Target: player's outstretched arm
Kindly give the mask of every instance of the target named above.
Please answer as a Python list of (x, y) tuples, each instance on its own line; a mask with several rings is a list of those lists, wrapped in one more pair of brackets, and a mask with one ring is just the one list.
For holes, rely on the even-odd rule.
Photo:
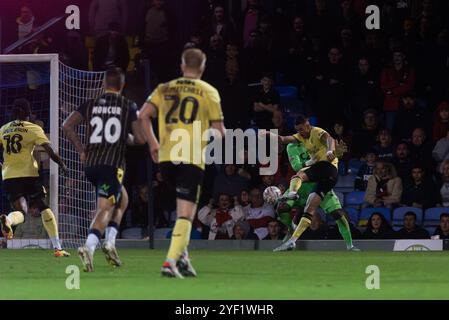
[(69, 116), (63, 123), (63, 131), (65, 135), (72, 143), (77, 151), (80, 155), (81, 161), (84, 162), (85, 158), (85, 150), (83, 145), (78, 135), (75, 130), (76, 127), (80, 125), (84, 121), (83, 117), (79, 111), (73, 111)]
[(151, 102), (146, 102), (143, 106), (139, 113), (138, 117), (140, 125), (143, 130), (144, 136), (149, 146), (151, 155), (155, 163), (159, 163), (158, 159), (159, 143), (154, 133), (153, 127), (152, 125), (151, 118), (155, 118), (157, 115), (157, 108)]
[(327, 157), (329, 161), (333, 161), (335, 158), (335, 148), (336, 146), (335, 141), (330, 134), (326, 133), (325, 133), (321, 136), (321, 140), (327, 147)]
[(63, 172), (63, 174), (66, 174), (68, 170), (64, 162), (59, 155), (60, 154), (57, 154), (49, 143), (44, 143), (46, 144), (41, 145), (45, 151), (54, 162), (57, 163)]

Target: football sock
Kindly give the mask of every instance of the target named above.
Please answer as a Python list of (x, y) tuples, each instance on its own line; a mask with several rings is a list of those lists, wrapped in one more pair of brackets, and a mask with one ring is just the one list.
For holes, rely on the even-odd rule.
[(91, 254), (93, 254), (102, 236), (100, 231), (96, 229), (92, 229), (90, 230), (89, 231), (88, 237), (85, 244)]
[(20, 224), (24, 222), (24, 216), (23, 212), (19, 211), (14, 211), (10, 213), (9, 213), (7, 217), (7, 219), (11, 226), (15, 226)]
[(52, 211), (49, 208), (44, 210), (41, 213), (41, 217), (44, 227), (45, 228), (50, 239), (53, 245), (54, 249), (61, 250), (62, 248), (60, 242), (58, 233), (58, 229), (56, 219)]
[(291, 240), (296, 241), (310, 225), (312, 216), (308, 213), (304, 213), (303, 216), (300, 221), (291, 238)]
[(297, 191), (301, 188), (302, 182), (302, 180), (298, 177), (296, 176), (291, 179), (289, 188), (290, 192), (299, 192)]
[(352, 238), (349, 224), (346, 218), (347, 217), (342, 216), (340, 219), (336, 220), (336, 223), (338, 227), (339, 231), (343, 238), (345, 242), (348, 249), (352, 248), (353, 244), (352, 242)]
[(110, 221), (105, 231), (105, 242), (109, 245), (115, 247), (115, 243), (116, 237), (118, 233), (118, 225), (116, 222)]
[(181, 217), (177, 219), (174, 229), (173, 229), (170, 246), (167, 256), (167, 260), (175, 262), (180, 258), (181, 254), (185, 251), (187, 247), (189, 242), (192, 225), (192, 223), (189, 219)]

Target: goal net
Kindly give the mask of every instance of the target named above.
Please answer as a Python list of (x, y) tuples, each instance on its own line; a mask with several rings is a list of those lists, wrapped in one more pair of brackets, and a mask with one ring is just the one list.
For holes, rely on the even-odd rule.
[[(85, 101), (98, 96), (103, 92), (102, 84), (104, 76), (103, 72), (92, 72), (73, 69), (59, 62), (57, 54), (46, 55), (0, 55), (0, 123), (3, 124), (11, 120), (10, 110), (15, 98), (25, 98), (29, 100), (32, 108), (33, 121), (42, 126), (49, 137), (54, 148), (58, 151), (69, 168), (69, 172), (66, 176), (60, 175), (57, 165), (48, 159), (45, 153), (38, 149), (35, 154), (40, 166), (40, 176), (49, 193), (49, 205), (57, 217), (60, 235), (64, 247), (72, 248), (81, 244), (87, 236), (90, 222), (96, 209), (95, 192), (85, 178), (79, 156), (68, 140), (64, 138), (62, 131), (62, 124), (69, 114)], [(31, 218), (26, 220), (26, 224), (17, 228), (15, 240), (8, 241), (8, 247), (22, 248), (29, 246), (47, 247), (48, 241), (38, 240), (46, 237), (45, 232), (39, 224), (40, 219)], [(0, 213), (7, 213), (11, 209), (4, 193), (0, 191)], [(79, 135), (85, 140), (85, 126), (79, 128)]]

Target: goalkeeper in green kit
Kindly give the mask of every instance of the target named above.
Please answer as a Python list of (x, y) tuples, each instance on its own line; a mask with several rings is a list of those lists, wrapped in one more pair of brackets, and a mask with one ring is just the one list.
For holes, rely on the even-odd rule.
[[(314, 192), (316, 183), (307, 182), (302, 184), (298, 192), (298, 198), (295, 200), (288, 200), (287, 197), (290, 191), (286, 190), (283, 197), (278, 200), (276, 204), (279, 221), (288, 227), (289, 233), (290, 235), (296, 227), (293, 223), (290, 211), (294, 208), (304, 208), (310, 193)], [(340, 201), (334, 192), (330, 191), (325, 196), (319, 207), (327, 214), (330, 214), (336, 221), (339, 231), (345, 242), (348, 250), (355, 251), (360, 251), (352, 244), (352, 238), (348, 221), (345, 216)], [(310, 161), (310, 157), (305, 147), (300, 143), (295, 143), (287, 144), (287, 152), (291, 166), (295, 172), (297, 172), (308, 165), (308, 161)], [(287, 234), (287, 239), (290, 237)], [(284, 251), (282, 250), (275, 250), (276, 251)]]

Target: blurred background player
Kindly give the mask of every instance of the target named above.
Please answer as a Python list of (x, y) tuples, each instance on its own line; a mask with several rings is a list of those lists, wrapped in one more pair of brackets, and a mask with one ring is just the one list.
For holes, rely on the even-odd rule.
[(18, 99), (14, 101), (12, 113), (15, 120), (11, 121), (0, 128), (0, 145), (3, 149), (4, 162), (2, 168), (3, 184), (3, 188), (8, 195), (9, 200), (14, 211), (8, 214), (0, 216), (0, 222), (3, 235), (8, 239), (13, 239), (13, 233), (12, 227), (20, 224), (24, 222), (24, 216), (28, 211), (27, 197), (29, 199), (30, 205), (38, 209), (41, 215), (42, 222), (48, 234), (54, 248), (54, 255), (57, 257), (67, 257), (71, 255), (62, 249), (59, 237), (57, 222), (54, 214), (46, 202), (46, 191), (39, 177), (37, 160), (33, 157), (35, 146), (41, 146), (54, 162), (59, 165), (64, 174), (67, 170), (65, 164), (52, 148), (49, 141), (42, 128), (37, 125), (30, 122), (31, 112), (31, 108), (27, 99)]
[[(285, 225), (286, 225), (289, 231), (287, 235), (288, 239), (296, 228), (296, 226), (294, 222), (298, 220), (302, 214), (302, 210), (306, 205), (308, 197), (316, 189), (316, 183), (308, 182), (303, 183), (298, 191), (298, 198), (294, 200), (286, 198), (290, 192), (290, 189), (285, 190), (284, 197), (279, 200), (277, 204), (277, 211), (280, 221)], [(327, 193), (320, 204), (320, 208), (327, 214), (331, 215), (335, 220), (340, 233), (346, 244), (347, 250), (359, 251), (353, 244), (349, 224), (345, 216), (340, 202), (335, 193), (332, 190)], [(291, 166), (295, 172), (299, 172), (302, 168), (307, 167), (310, 161), (310, 157), (305, 147), (301, 143), (295, 142), (287, 145), (287, 152)], [(296, 215), (294, 219), (292, 219), (291, 210), (296, 208), (297, 209), (301, 209)]]
[[(138, 144), (142, 144), (146, 141), (140, 130), (137, 119), (137, 104), (121, 95), (125, 82), (125, 76), (119, 68), (111, 68), (106, 71), (104, 84), (106, 92), (98, 98), (89, 100), (83, 104), (66, 119), (63, 126), (64, 133), (72, 143), (79, 154), (81, 162), (85, 165), (86, 178), (95, 186), (97, 194), (97, 210), (88, 235), (85, 245), (78, 249), (78, 253), (83, 264), (85, 272), (93, 272), (93, 255), (105, 231), (105, 241), (102, 248), (108, 262), (114, 266), (120, 266), (121, 262), (118, 256), (115, 246), (115, 240), (122, 217), (128, 205), (128, 195), (126, 190), (122, 185), (125, 172), (125, 151), (130, 138), (130, 132), (134, 133), (131, 138)], [(85, 148), (75, 130), (84, 120), (87, 125), (87, 145)]]
[[(184, 76), (159, 86), (150, 96), (139, 114), (154, 162), (159, 163), (160, 170), (164, 179), (176, 193), (177, 220), (172, 233), (171, 243), (166, 259), (161, 269), (162, 276), (181, 278), (185, 276), (196, 276), (196, 272), (192, 266), (187, 252), (193, 220), (196, 212), (204, 174), (205, 165), (201, 155), (195, 155), (195, 148), (199, 146), (202, 151), (207, 144), (194, 137), (194, 125), (201, 125), (201, 135), (211, 127), (219, 131), (219, 136), (223, 136), (225, 131), (219, 93), (214, 87), (201, 80), (206, 64), (206, 56), (200, 49), (188, 49), (183, 53), (181, 67)], [(169, 133), (178, 128), (183, 129), (188, 137), (182, 137), (183, 141), (188, 141), (189, 155), (171, 152), (179, 142), (176, 138), (173, 142)], [(159, 141), (156, 139), (150, 118), (158, 118), (159, 130)]]

